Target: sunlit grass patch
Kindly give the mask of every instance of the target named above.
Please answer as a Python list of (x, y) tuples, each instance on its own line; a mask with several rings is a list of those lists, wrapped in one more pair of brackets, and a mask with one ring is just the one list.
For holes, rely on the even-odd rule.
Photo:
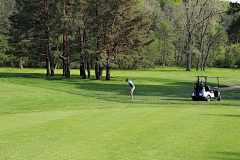
[[(238, 134), (240, 130), (239, 120), (240, 114), (240, 90), (221, 91), (222, 101), (213, 100), (209, 102), (203, 101), (192, 101), (191, 96), (197, 75), (204, 75), (219, 76), (221, 86), (240, 86), (240, 77), (239, 70), (234, 71), (225, 69), (210, 69), (206, 72), (187, 72), (183, 69), (179, 68), (148, 70), (112, 70), (111, 81), (104, 81), (105, 77), (95, 81), (93, 74), (91, 79), (82, 80), (78, 74), (80, 70), (71, 70), (72, 78), (65, 79), (61, 74), (62, 70), (55, 70), (56, 76), (46, 78), (44, 69), (25, 69), (21, 70), (9, 68), (0, 68), (0, 82), (1, 86), (0, 93), (0, 159), (238, 159), (240, 154), (239, 149), (240, 140)], [(127, 77), (135, 83), (134, 99), (130, 100), (130, 89), (125, 81)]]

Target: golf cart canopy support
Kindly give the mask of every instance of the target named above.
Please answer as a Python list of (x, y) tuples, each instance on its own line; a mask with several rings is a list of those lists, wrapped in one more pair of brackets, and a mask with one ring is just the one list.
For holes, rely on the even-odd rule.
[(218, 91), (219, 89), (219, 82), (218, 78), (220, 77), (216, 76), (205, 76), (199, 75), (201, 76), (194, 76), (198, 78), (198, 84), (199, 82), (199, 78), (202, 77), (200, 78), (205, 78), (205, 85), (207, 85), (207, 78), (217, 78), (218, 84)]

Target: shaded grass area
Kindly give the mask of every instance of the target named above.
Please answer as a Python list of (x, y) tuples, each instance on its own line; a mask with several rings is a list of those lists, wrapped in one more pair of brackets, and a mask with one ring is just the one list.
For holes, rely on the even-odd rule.
[[(180, 103), (182, 102), (195, 105), (195, 102), (192, 102), (190, 97), (192, 93), (196, 78), (194, 77), (199, 72), (192, 72), (190, 75), (184, 71), (173, 71), (169, 69), (166, 75), (167, 70), (148, 71), (114, 71), (121, 74), (118, 76), (113, 76), (111, 81), (106, 81), (104, 80), (98, 81), (93, 78), (90, 80), (83, 80), (77, 75), (72, 75), (72, 78), (66, 79), (59, 74), (56, 74), (55, 77), (47, 77), (42, 73), (1, 73), (1, 78), (7, 77), (7, 83), (21, 84), (33, 87), (40, 87), (54, 91), (62, 91), (65, 93), (76, 95), (80, 95), (84, 96), (88, 98), (93, 97), (96, 99), (101, 99), (109, 101), (125, 103), (139, 103), (156, 104), (160, 103), (163, 104)], [(133, 101), (129, 101), (125, 96), (129, 95), (129, 90), (125, 81), (126, 77), (130, 77), (134, 82), (136, 86), (136, 89), (134, 93), (135, 96)], [(234, 100), (239, 100), (239, 90), (235, 90), (233, 91), (221, 91), (222, 96), (223, 100)], [(237, 82), (230, 85), (239, 85), (238, 77), (233, 78)], [(134, 72), (140, 73), (136, 76), (143, 75), (142, 77), (132, 77)], [(221, 83), (221, 77), (220, 79), (220, 87), (227, 86), (226, 83)], [(149, 76), (149, 72), (153, 73), (152, 77)], [(232, 102), (228, 101), (226, 105), (230, 103), (232, 104)], [(225, 104), (224, 101), (219, 102)], [(182, 73), (182, 76), (177, 75)], [(216, 80), (214, 85), (217, 85)], [(120, 75), (124, 74), (125, 76)]]
[[(0, 68), (0, 82), (1, 86), (0, 93), (0, 159), (239, 159), (239, 140), (240, 94), (240, 90), (226, 91), (221, 91), (222, 101), (192, 101), (191, 96), (195, 81), (195, 75), (219, 75), (221, 86), (240, 85), (239, 79), (240, 75), (238, 70), (233, 73), (229, 70), (223, 69), (213, 69), (207, 72), (186, 72), (180, 68), (132, 71), (122, 70), (112, 70), (111, 81), (105, 81), (103, 76), (101, 81), (94, 80), (94, 76), (91, 80), (83, 80), (77, 75), (79, 70), (72, 70), (72, 78), (66, 79), (61, 76), (61, 70), (56, 70), (55, 77), (46, 77), (43, 69), (28, 69), (20, 70), (8, 68)], [(130, 78), (136, 86), (134, 93), (134, 100), (130, 100), (129, 89), (125, 79)]]

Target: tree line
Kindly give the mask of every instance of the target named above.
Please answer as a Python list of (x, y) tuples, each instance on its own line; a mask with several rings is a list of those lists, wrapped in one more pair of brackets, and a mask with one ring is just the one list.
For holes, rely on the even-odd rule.
[[(153, 45), (147, 46), (147, 51), (151, 50), (153, 54), (155, 62), (162, 66), (179, 66), (186, 67), (186, 71), (190, 71), (193, 66), (196, 70), (200, 70), (204, 71), (206, 67), (226, 67), (224, 68), (240, 67), (240, 55), (238, 41), (239, 33), (237, 32), (239, 29), (239, 22), (235, 23), (239, 18), (239, 10), (235, 9), (240, 6), (238, 3), (232, 3), (216, 0), (191, 0), (175, 1), (172, 3), (166, 3), (162, 6), (160, 1), (149, 0), (147, 4), (147, 10), (152, 20), (154, 20), (151, 26), (156, 40)], [(234, 9), (234, 12), (229, 12)]]
[(84, 79), (91, 78), (91, 74), (90, 69), (95, 69), (96, 80), (101, 78), (104, 69), (106, 69), (106, 79), (110, 80), (111, 68), (135, 69), (146, 68), (153, 68), (157, 65), (162, 66), (177, 66), (186, 67), (187, 72), (194, 68), (204, 71), (206, 67), (240, 67), (240, 56), (238, 40), (239, 34), (239, 12), (240, 5), (237, 3), (232, 3), (216, 0), (30, 0), (0, 0), (1, 7), (0, 12), (1, 30), (0, 49), (0, 65), (4, 66), (33, 67), (46, 67), (47, 72), (47, 76), (54, 76), (54, 68), (63, 68), (63, 74), (66, 78), (70, 77), (70, 68), (79, 68), (79, 74)]

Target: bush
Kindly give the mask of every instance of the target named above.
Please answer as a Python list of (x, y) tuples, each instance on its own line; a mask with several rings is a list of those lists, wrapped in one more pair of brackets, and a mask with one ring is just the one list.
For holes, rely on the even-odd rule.
[(228, 58), (226, 60), (225, 58), (222, 62), (222, 67), (225, 68), (232, 68), (233, 64), (234, 66), (234, 61), (232, 59)]
[(31, 68), (39, 68), (41, 66), (39, 62), (33, 59), (30, 59), (28, 62), (28, 66), (26, 67)]
[(238, 60), (237, 61), (235, 64), (237, 67), (238, 68), (240, 68), (240, 59)]

